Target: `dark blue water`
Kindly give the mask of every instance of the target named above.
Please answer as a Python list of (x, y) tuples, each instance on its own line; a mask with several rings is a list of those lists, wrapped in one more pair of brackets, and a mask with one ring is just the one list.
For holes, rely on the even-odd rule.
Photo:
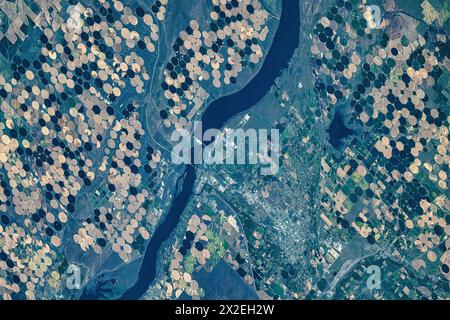
[(283, 0), (282, 5), (282, 12), (279, 25), (277, 30), (271, 47), (258, 74), (241, 90), (233, 94), (219, 98), (213, 102), (206, 110), (202, 118), (203, 131), (213, 128), (222, 128), (226, 122), (236, 115), (246, 110), (255, 105), (263, 99), (274, 83), (275, 79), (280, 75), (281, 71), (287, 67), (290, 60), (299, 44), (300, 20), (300, 13), (298, 0)]
[(142, 296), (149, 287), (155, 278), (156, 274), (157, 256), (158, 252), (164, 241), (168, 239), (172, 232), (178, 224), (181, 214), (185, 209), (192, 194), (196, 176), (196, 170), (194, 166), (189, 165), (186, 169), (181, 192), (176, 195), (170, 210), (167, 215), (163, 223), (158, 226), (147, 247), (139, 274), (138, 281), (128, 290), (124, 294), (121, 298), (123, 300), (137, 300)]
[[(243, 89), (235, 93), (213, 101), (208, 107), (202, 118), (204, 131), (210, 128), (220, 128), (234, 116), (248, 109), (258, 103), (270, 89), (276, 79), (287, 66), (299, 44), (300, 16), (298, 0), (283, 0), (281, 19), (271, 47), (259, 72)], [(120, 299), (127, 300), (139, 299), (154, 281), (156, 273), (158, 253), (163, 243), (169, 238), (179, 221), (180, 217), (192, 195), (196, 176), (195, 167), (189, 165), (186, 169), (181, 192), (176, 195), (171, 208), (162, 223), (158, 226), (147, 247), (137, 281)]]
[(338, 148), (343, 144), (343, 140), (354, 133), (354, 131), (346, 127), (344, 120), (342, 116), (339, 112), (335, 112), (334, 117), (328, 128), (329, 138), (330, 143), (333, 147), (337, 149)]

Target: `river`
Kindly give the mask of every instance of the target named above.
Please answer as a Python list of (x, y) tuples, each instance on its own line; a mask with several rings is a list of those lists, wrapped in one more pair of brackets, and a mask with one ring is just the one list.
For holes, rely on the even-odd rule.
[[(221, 128), (234, 116), (252, 107), (264, 98), (283, 69), (287, 67), (299, 43), (300, 19), (300, 12), (298, 0), (283, 0), (280, 22), (274, 37), (273, 42), (259, 71), (244, 88), (235, 93), (220, 98), (212, 102), (207, 108), (202, 117), (203, 131), (212, 128)], [(153, 282), (156, 276), (158, 254), (163, 244), (170, 236), (178, 224), (180, 217), (187, 205), (192, 195), (196, 177), (196, 170), (194, 166), (188, 165), (185, 170), (183, 183), (181, 191), (175, 196), (172, 205), (163, 222), (156, 228), (155, 232), (147, 246), (140, 270), (137, 282), (130, 288), (124, 294), (120, 299), (125, 300), (132, 300), (139, 299), (146, 291)]]

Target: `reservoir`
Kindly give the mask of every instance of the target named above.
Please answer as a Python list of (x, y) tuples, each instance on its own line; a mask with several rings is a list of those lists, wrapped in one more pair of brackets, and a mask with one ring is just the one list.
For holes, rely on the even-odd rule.
[(340, 112), (336, 111), (334, 115), (334, 117), (328, 128), (329, 138), (330, 144), (336, 149), (337, 149), (343, 144), (343, 140), (354, 133), (354, 131), (346, 127), (342, 114)]

